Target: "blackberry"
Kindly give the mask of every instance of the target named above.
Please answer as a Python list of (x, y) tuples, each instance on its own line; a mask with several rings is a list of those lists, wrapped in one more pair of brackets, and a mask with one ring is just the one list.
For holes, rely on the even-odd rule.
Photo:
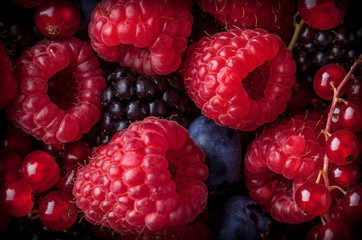
[(358, 57), (362, 52), (362, 19), (360, 13), (358, 13), (358, 6), (354, 6), (359, 1), (348, 1), (348, 11), (344, 20), (335, 28), (328, 30), (318, 30), (312, 28), (306, 24), (304, 24), (294, 48), (293, 55), (297, 65), (297, 74), (310, 83), (312, 83), (316, 71), (324, 65), (331, 63), (336, 63), (341, 65), (348, 71)]
[(18, 58), (23, 51), (28, 47), (32, 46), (39, 40), (43, 38), (39, 31), (37, 30), (33, 20), (34, 8), (22, 8), (18, 6), (11, 1), (7, 0), (2, 3), (2, 8), (0, 8), (0, 39), (4, 44), (5, 48), (9, 51), (9, 56), (12, 61)]
[(131, 122), (142, 120), (149, 116), (154, 116), (165, 119), (173, 120), (187, 128), (193, 119), (200, 114), (198, 109), (189, 98), (185, 90), (183, 80), (180, 76), (175, 73), (168, 75), (155, 75), (151, 76), (143, 74), (137, 74), (127, 67), (119, 66), (117, 68), (106, 71), (105, 76), (107, 86), (102, 93), (101, 100), (102, 110), (102, 114), (99, 121), (91, 130), (88, 138), (91, 145), (99, 145), (108, 143), (111, 138), (114, 134), (127, 128)]

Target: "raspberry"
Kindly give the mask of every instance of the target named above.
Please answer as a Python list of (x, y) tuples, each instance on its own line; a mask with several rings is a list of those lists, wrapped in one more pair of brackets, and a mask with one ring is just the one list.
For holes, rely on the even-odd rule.
[(190, 97), (206, 116), (220, 125), (243, 130), (253, 130), (265, 123), (275, 120), (279, 114), (283, 112), (291, 95), (291, 88), (294, 82), (295, 64), (290, 51), (277, 35), (269, 33), (262, 29), (246, 30), (232, 29), (226, 32), (221, 32), (209, 37), (202, 38), (197, 44), (190, 47), (191, 53), (187, 53), (185, 62), (180, 72), (184, 73), (185, 86)]
[(296, 6), (296, 2), (287, 0), (272, 0), (274, 1), (266, 0), (257, 1), (251, 0), (225, 0), (221, 1), (211, 0), (196, 0), (197, 4), (206, 12), (210, 13), (220, 24), (227, 28), (251, 29), (258, 28), (262, 28), (270, 32), (278, 35), (285, 41), (287, 41), (291, 35), (293, 30), (292, 22)]
[(205, 155), (200, 147), (196, 146), (185, 128), (173, 121), (152, 117), (148, 117), (143, 120), (132, 123), (126, 130), (115, 134), (109, 143), (101, 146), (94, 152), (93, 157), (89, 164), (78, 171), (73, 191), (73, 195), (77, 198), (77, 207), (84, 211), (85, 217), (89, 222), (111, 228), (120, 233), (162, 235), (171, 233), (179, 230), (194, 219), (206, 207), (207, 189), (204, 183), (208, 176), (208, 169), (204, 163)]
[(0, 100), (0, 110), (4, 108), (5, 104), (15, 96), (16, 90), (16, 81), (14, 77), (12, 63), (5, 50), (3, 43), (0, 40), (0, 57), (1, 61), (0, 68), (0, 93), (1, 91)]
[(164, 0), (154, 1), (127, 1), (107, 0), (101, 2), (93, 11), (89, 28), (89, 33), (94, 50), (98, 53), (100, 57), (107, 61), (119, 61), (122, 66), (130, 67), (138, 73), (152, 75), (165, 75), (176, 71), (180, 65), (182, 57), (187, 45), (187, 39), (191, 32), (193, 20), (191, 12), (191, 0), (186, 0), (168, 1)]
[(33, 136), (37, 139), (43, 140), (45, 144), (59, 145), (63, 142), (70, 142), (78, 140), (97, 122), (100, 114), (100, 97), (105, 85), (105, 81), (102, 75), (98, 60), (93, 54), (91, 46), (87, 43), (75, 38), (68, 38), (67, 40), (51, 41), (44, 40), (39, 42), (29, 50), (25, 51), (17, 61), (15, 76), (18, 82), (18, 88), (16, 96), (8, 105), (6, 109), (6, 116), (14, 125), (18, 125), (27, 133)]
[(325, 124), (322, 115), (319, 111), (305, 115), (296, 115), (290, 120), (286, 119), (268, 126), (260, 136), (250, 144), (246, 153), (244, 164), (245, 170), (246, 184), (251, 197), (264, 206), (267, 211), (271, 214), (273, 218), (281, 222), (298, 223), (313, 219), (316, 215), (304, 215), (296, 203), (294, 197), (296, 189), (302, 184), (306, 182), (315, 181), (318, 174), (319, 169), (322, 169), (324, 153), (324, 135), (319, 133)]

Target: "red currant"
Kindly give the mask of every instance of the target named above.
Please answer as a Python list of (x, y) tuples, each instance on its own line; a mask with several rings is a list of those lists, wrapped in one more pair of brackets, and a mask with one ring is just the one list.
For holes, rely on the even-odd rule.
[(6, 183), (7, 183), (11, 182), (20, 178), (20, 173), (19, 173), (22, 161), (22, 160), (16, 152), (9, 148), (3, 148), (5, 149), (0, 149), (0, 188)]
[(343, 188), (346, 188), (350, 186), (359, 182), (361, 173), (360, 174), (360, 169), (358, 165), (354, 162), (352, 162), (352, 163), (344, 165), (336, 165), (332, 166), (329, 172), (330, 176), (329, 178), (332, 184), (333, 183), (334, 185), (334, 183)]
[(360, 151), (360, 144), (359, 140), (356, 135), (352, 132), (348, 130), (339, 130), (331, 134), (331, 135), (327, 140), (325, 144), (325, 153), (331, 162), (337, 165), (344, 165), (349, 163), (353, 161), (358, 155)]
[(362, 220), (362, 185), (360, 184), (356, 184), (358, 185), (353, 185), (347, 192), (347, 194), (343, 197), (342, 202), (343, 207), (348, 217), (354, 222), (361, 222)]
[(24, 216), (32, 209), (34, 201), (32, 195), (32, 189), (30, 185), (23, 180), (19, 179), (9, 183), (5, 184), (1, 190), (0, 195), (0, 201), (1, 205), (7, 213), (11, 216), (16, 217), (20, 217)]
[(63, 156), (63, 164), (70, 164), (74, 163), (87, 164), (92, 151), (87, 145), (84, 141), (76, 141), (78, 142), (69, 143), (65, 144)]
[(323, 225), (322, 224), (318, 224), (314, 226), (308, 231), (306, 238), (304, 239), (306, 240), (316, 240), (318, 235), (318, 232)]
[(43, 197), (39, 205), (39, 213), (40, 221), (48, 228), (52, 230), (59, 231), (67, 229), (73, 225), (77, 217), (77, 209), (76, 205), (73, 201), (73, 196), (68, 193), (61, 191), (52, 191)]
[[(333, 97), (333, 93), (334, 93), (332, 85), (332, 82), (334, 87), (337, 88), (342, 81), (346, 74), (347, 74), (344, 68), (337, 64), (331, 63), (325, 65), (318, 70), (314, 78), (313, 83), (313, 87), (315, 91), (316, 94), (320, 97), (327, 100), (331, 100)], [(344, 92), (343, 89), (340, 93), (341, 96)]]
[(330, 29), (336, 27), (343, 19), (346, 14), (347, 10), (347, 0), (336, 1), (334, 0), (297, 0), (297, 7), (300, 15), (307, 24), (313, 28), (317, 29), (324, 30)]
[(58, 180), (60, 175), (60, 170), (58, 165), (54, 159), (47, 153), (42, 151), (36, 151), (32, 152), (26, 156), (22, 163), (21, 170), (21, 178), (29, 183), (33, 189), (34, 192), (42, 192), (47, 190), (54, 186)]
[(65, 192), (67, 192), (71, 194), (74, 186), (74, 182), (76, 175), (77, 172), (79, 168), (79, 165), (75, 163), (71, 164), (69, 164), (63, 165), (61, 169), (60, 170), (60, 177), (56, 185), (56, 188)]
[(342, 128), (349, 130), (356, 133), (362, 131), (362, 111), (361, 107), (351, 102), (349, 102), (343, 106), (342, 107), (339, 115), (340, 117), (340, 121)]
[(73, 1), (67, 0), (48, 0), (43, 3), (36, 8), (34, 15), (34, 21), (37, 28), (43, 35), (47, 37), (52, 39), (67, 38), (75, 34), (79, 27), (80, 23), (80, 10), (78, 6)]
[(324, 185), (313, 182), (306, 182), (299, 187), (296, 191), (295, 195), (295, 199), (296, 203), (300, 209), (307, 213), (311, 215), (321, 215), (325, 213), (328, 209), (330, 205), (331, 199), (330, 193), (328, 189)]
[(317, 240), (339, 240), (343, 239), (344, 240), (351, 240), (355, 239), (354, 236), (354, 232), (351, 226), (347, 225), (346, 223), (340, 222), (336, 222), (330, 221), (323, 225), (319, 230), (317, 236)]
[(31, 151), (31, 140), (29, 135), (25, 133), (22, 129), (21, 129), (17, 127), (11, 126), (6, 129), (6, 131), (3, 140), (3, 146), (6, 147), (13, 149), (19, 156), (23, 158), (24, 157)]
[(354, 103), (359, 104), (357, 103), (361, 104), (362, 102), (362, 79), (357, 80), (359, 81), (352, 81), (348, 82), (346, 91), (348, 100)]
[(343, 222), (349, 223), (350, 221), (344, 210), (342, 203), (342, 201), (338, 200), (336, 200), (332, 198), (331, 204), (329, 210), (329, 215), (332, 221)]

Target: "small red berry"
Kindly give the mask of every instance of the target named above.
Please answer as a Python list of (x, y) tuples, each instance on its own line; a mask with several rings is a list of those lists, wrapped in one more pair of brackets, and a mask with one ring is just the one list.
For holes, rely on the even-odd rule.
[(353, 161), (358, 155), (360, 151), (360, 143), (358, 137), (352, 132), (348, 130), (339, 130), (331, 134), (331, 135), (327, 140), (325, 146), (325, 152), (330, 161), (337, 165), (344, 165), (349, 163)]
[(78, 142), (74, 142), (65, 144), (64, 149), (63, 158), (62, 160), (63, 164), (68, 164), (79, 163), (83, 165), (88, 163), (89, 162), (89, 158), (92, 152), (91, 148), (83, 141), (76, 141)]
[(342, 200), (342, 204), (345, 212), (349, 218), (350, 219), (354, 222), (361, 222), (362, 220), (362, 185), (358, 184), (351, 187), (344, 196)]
[(34, 201), (32, 195), (32, 189), (30, 185), (24, 180), (19, 179), (9, 183), (5, 184), (1, 190), (0, 195), (0, 201), (1, 205), (7, 213), (11, 216), (16, 217), (20, 217), (24, 216), (32, 209)]
[(22, 160), (16, 152), (9, 148), (3, 148), (5, 149), (0, 149), (0, 189), (5, 183), (9, 183), (20, 178), (20, 169), (22, 161)]
[(359, 166), (354, 162), (344, 165), (336, 165), (332, 166), (329, 172), (330, 176), (330, 182), (334, 182), (340, 186), (340, 187), (345, 188), (358, 183), (360, 179), (360, 175), (361, 175)]
[(329, 222), (328, 222), (319, 229), (316, 240), (342, 240), (340, 239), (347, 240), (351, 240), (355, 239), (354, 236), (354, 232), (351, 226), (345, 223), (341, 222), (335, 222), (331, 221)]
[(34, 192), (42, 192), (47, 190), (54, 186), (59, 179), (60, 173), (59, 167), (55, 160), (47, 153), (42, 151), (33, 151), (25, 157), (22, 163), (21, 170), (21, 178), (30, 184)]
[(346, 14), (347, 10), (347, 0), (338, 1), (332, 0), (297, 0), (297, 7), (300, 15), (307, 24), (312, 27), (316, 29), (325, 30), (333, 28), (337, 26), (342, 20)]
[[(327, 100), (331, 100), (333, 98), (333, 94), (334, 92), (331, 83), (336, 89), (342, 81), (346, 74), (347, 74), (345, 69), (341, 66), (337, 64), (331, 63), (332, 64), (327, 64), (320, 68), (317, 72), (314, 78), (313, 83), (313, 87), (315, 91), (316, 94), (320, 97)], [(340, 93), (341, 96), (344, 92), (343, 89)]]
[(43, 197), (39, 205), (39, 213), (40, 221), (49, 229), (57, 231), (61, 231), (67, 229), (73, 225), (77, 217), (77, 207), (73, 201), (73, 197), (68, 193), (61, 191), (52, 191)]
[(339, 116), (340, 116), (340, 122), (343, 129), (346, 129), (351, 131), (355, 133), (358, 132), (362, 131), (362, 123), (361, 125), (362, 119), (362, 108), (359, 106), (351, 102), (349, 102), (342, 106)]
[(74, 163), (73, 164), (69, 163), (62, 166), (62, 167), (60, 170), (60, 177), (56, 185), (56, 188), (65, 192), (72, 194), (73, 186), (74, 188), (74, 183), (77, 172), (80, 167), (78, 164)]
[(80, 23), (80, 10), (74, 1), (66, 0), (48, 0), (43, 3), (36, 8), (34, 15), (34, 21), (37, 28), (43, 35), (51, 39), (55, 39), (66, 38), (71, 36), (76, 33), (79, 27)]
[(331, 197), (329, 191), (324, 185), (313, 182), (308, 182), (301, 185), (297, 190), (295, 194), (295, 200), (300, 209), (307, 213), (315, 216), (324, 214), (328, 209), (330, 205), (331, 201)]
[(31, 150), (31, 140), (29, 135), (25, 133), (22, 129), (19, 128), (14, 126), (11, 126), (7, 128), (2, 142), (4, 147), (7, 147), (12, 149), (18, 153), (20, 157), (25, 157)]

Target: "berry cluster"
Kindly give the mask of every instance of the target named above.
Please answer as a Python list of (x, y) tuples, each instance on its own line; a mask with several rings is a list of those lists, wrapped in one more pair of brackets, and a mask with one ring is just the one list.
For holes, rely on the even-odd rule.
[(167, 239), (174, 240), (197, 239), (267, 239), (271, 240), (292, 239), (362, 239), (362, 203), (361, 158), (362, 126), (362, 20), (358, 1), (348, 0), (257, 0), (4, 0), (0, 12), (0, 239)]

